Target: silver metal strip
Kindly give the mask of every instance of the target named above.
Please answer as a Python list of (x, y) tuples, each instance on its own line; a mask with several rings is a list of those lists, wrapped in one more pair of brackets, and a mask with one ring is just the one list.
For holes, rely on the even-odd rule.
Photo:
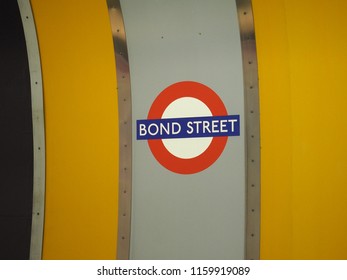
[(116, 66), (118, 98), (119, 122), (119, 204), (118, 208), (119, 212), (118, 225), (117, 259), (129, 259), (130, 253), (131, 216), (132, 182), (132, 117), (131, 94), (128, 56), (127, 45), (122, 12), (119, 0), (107, 0), (109, 14), (113, 38)]
[(33, 128), (34, 172), (33, 177), (33, 197), (32, 222), (30, 252), (30, 259), (42, 259), (43, 237), (44, 218), (45, 196), (45, 139), (44, 114), (42, 80), (40, 56), (35, 25), (30, 2), (29, 0), (17, 0), (23, 24), (27, 49), (30, 73), (31, 89), (32, 114)]
[(236, 0), (238, 12), (239, 24), (241, 39), (243, 63), (245, 104), (246, 130), (246, 144), (247, 164), (246, 168), (247, 180), (246, 215), (247, 219), (246, 224), (246, 259), (260, 259), (260, 123), (259, 104), (258, 81), (258, 69), (256, 51), (255, 33), (251, 0)]

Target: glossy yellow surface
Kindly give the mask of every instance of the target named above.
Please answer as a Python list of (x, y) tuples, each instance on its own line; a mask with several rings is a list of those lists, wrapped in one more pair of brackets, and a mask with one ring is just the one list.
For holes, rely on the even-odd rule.
[(44, 91), (46, 134), (46, 204), (43, 252), (43, 259), (116, 259), (118, 184), (118, 122), (116, 77), (112, 38), (108, 16), (106, 1), (92, 0), (62, 0), (58, 1), (40, 0), (31, 0), (37, 29), (41, 55)]
[(347, 131), (347, 117), (345, 109), (347, 105), (346, 75), (347, 55), (347, 18), (344, 14), (347, 10), (347, 2), (336, 0), (329, 1), (269, 0), (265, 1), (253, 0), (258, 55), (261, 110), (262, 201), (261, 242), (261, 259), (347, 259)]

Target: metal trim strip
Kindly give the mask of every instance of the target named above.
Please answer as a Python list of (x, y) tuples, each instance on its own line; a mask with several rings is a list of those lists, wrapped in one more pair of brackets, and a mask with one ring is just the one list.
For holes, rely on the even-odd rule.
[(260, 124), (259, 101), (258, 70), (254, 24), (251, 0), (236, 0), (238, 12), (243, 64), (244, 80), (245, 109), (246, 125), (246, 156), (247, 160), (246, 173), (246, 181), (247, 185), (246, 190), (246, 242), (245, 247), (246, 255), (246, 259), (260, 259), (260, 167)]
[(40, 55), (34, 19), (31, 7), (30, 0), (17, 0), (22, 20), (27, 48), (29, 66), (30, 72), (31, 92), (32, 110), (33, 132), (33, 148), (34, 160), (33, 189), (32, 227), (31, 232), (30, 255), (30, 259), (42, 259), (43, 239), (44, 218), (45, 198), (45, 136), (43, 92)]
[(131, 99), (130, 76), (128, 56), (127, 45), (123, 17), (120, 2), (119, 0), (107, 0), (107, 2), (113, 38), (116, 66), (118, 98), (119, 122), (119, 203), (118, 208), (119, 212), (118, 217), (117, 259), (129, 259), (130, 255), (131, 216), (132, 186), (132, 110)]

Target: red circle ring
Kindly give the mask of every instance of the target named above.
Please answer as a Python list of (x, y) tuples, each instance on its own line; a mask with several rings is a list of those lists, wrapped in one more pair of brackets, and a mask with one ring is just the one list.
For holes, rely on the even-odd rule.
[[(227, 116), (227, 111), (224, 104), (218, 95), (211, 89), (203, 84), (191, 81), (183, 81), (171, 85), (163, 90), (154, 101), (148, 113), (148, 119), (161, 119), (166, 108), (175, 100), (184, 97), (190, 97), (195, 98), (203, 102), (210, 110), (213, 116)], [(165, 147), (161, 139), (148, 140), (148, 144), (152, 153), (158, 162), (170, 171), (181, 174), (192, 174), (200, 172), (212, 165), (219, 157), (223, 151), (227, 142), (227, 136), (223, 136), (221, 137), (214, 137), (209, 146), (203, 153), (196, 157), (188, 159), (179, 158), (170, 153)]]

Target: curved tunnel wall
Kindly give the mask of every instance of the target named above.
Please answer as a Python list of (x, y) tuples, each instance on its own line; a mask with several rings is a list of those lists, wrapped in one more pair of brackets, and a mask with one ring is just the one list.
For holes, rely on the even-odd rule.
[[(346, 141), (347, 118), (344, 111), (346, 103), (344, 72), (347, 58), (344, 53), (347, 46), (344, 13), (347, 4), (342, 1), (297, 1), (273, 0), (267, 1), (253, 0), (259, 70), (259, 84), (261, 123), (261, 188), (261, 259), (346, 259), (347, 245), (345, 238), (347, 231), (346, 214), (347, 210)], [(106, 1), (54, 1), (32, 0), (41, 56), (45, 105), (46, 141), (46, 200), (43, 254), (43, 259), (112, 259), (116, 258), (117, 236), (118, 154), (118, 133), (117, 90), (113, 48)]]

